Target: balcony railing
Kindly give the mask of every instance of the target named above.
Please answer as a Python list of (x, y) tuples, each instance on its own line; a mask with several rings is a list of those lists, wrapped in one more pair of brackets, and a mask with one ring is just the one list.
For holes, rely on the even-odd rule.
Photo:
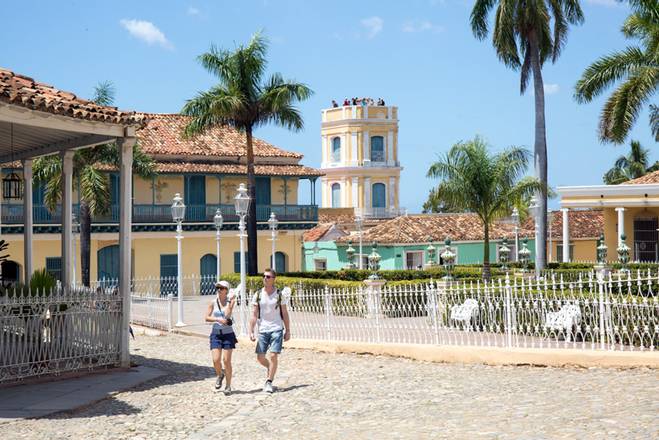
[(355, 208), (355, 214), (366, 218), (376, 218), (380, 219), (389, 218), (393, 218), (401, 215), (405, 215), (406, 211), (405, 208), (377, 208), (373, 207), (371, 208)]
[[(318, 220), (318, 207), (314, 205), (263, 205), (257, 204), (256, 208), (257, 222), (266, 222), (273, 211), (281, 222), (314, 222)], [(226, 204), (206, 204), (202, 205), (186, 205), (186, 212), (185, 221), (196, 223), (212, 223), (214, 216), (219, 206), (225, 222), (238, 222), (238, 217), (235, 212), (234, 205)], [(135, 204), (133, 208), (133, 224), (166, 223), (172, 223), (171, 205)], [(24, 221), (23, 204), (1, 204), (0, 209), (1, 225), (22, 225)], [(34, 225), (45, 224), (61, 224), (61, 207), (59, 206), (52, 212), (42, 205), (34, 205), (33, 210), (33, 221)], [(113, 204), (107, 214), (94, 217), (93, 223), (119, 223), (119, 206)], [(74, 215), (79, 216), (79, 204), (74, 204), (73, 209)]]

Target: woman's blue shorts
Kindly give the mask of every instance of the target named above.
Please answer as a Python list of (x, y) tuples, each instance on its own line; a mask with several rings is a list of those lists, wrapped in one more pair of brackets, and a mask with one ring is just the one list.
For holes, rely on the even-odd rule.
[(210, 350), (217, 349), (235, 349), (237, 341), (237, 339), (234, 332), (221, 334), (222, 333), (211, 333), (209, 339), (210, 337)]

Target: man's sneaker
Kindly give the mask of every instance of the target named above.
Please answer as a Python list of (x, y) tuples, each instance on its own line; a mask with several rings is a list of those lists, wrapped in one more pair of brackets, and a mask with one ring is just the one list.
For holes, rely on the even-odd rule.
[(224, 370), (221, 370), (221, 372), (220, 376), (217, 377), (215, 384), (215, 389), (217, 390), (221, 389), (222, 383), (224, 379), (225, 375)]
[(227, 395), (231, 395), (232, 391), (232, 390), (231, 386), (227, 385), (223, 391), (224, 395), (229, 396)]
[(266, 381), (263, 388), (263, 392), (268, 393), (273, 393), (273, 389), (272, 382), (268, 380), (269, 381)]

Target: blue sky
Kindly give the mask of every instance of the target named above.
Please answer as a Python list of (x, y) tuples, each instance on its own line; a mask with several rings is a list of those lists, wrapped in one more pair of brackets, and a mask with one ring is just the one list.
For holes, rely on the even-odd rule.
[[(496, 148), (517, 144), (533, 149), (533, 94), (519, 96), (519, 74), (504, 67), (498, 60), (489, 41), (476, 41), (468, 27), (472, 1), (455, 0), (381, 1), (342, 1), (321, 2), (297, 0), (219, 1), (22, 1), (13, 3), (0, 30), (0, 62), (2, 66), (89, 98), (97, 81), (112, 80), (117, 90), (116, 103), (120, 108), (153, 112), (178, 112), (186, 100), (215, 82), (196, 61), (196, 56), (208, 49), (211, 43), (228, 48), (248, 40), (253, 32), (262, 28), (271, 41), (269, 56), (271, 71), (307, 83), (316, 94), (300, 106), (305, 119), (305, 129), (297, 134), (275, 127), (260, 128), (256, 135), (284, 148), (304, 153), (304, 163), (314, 167), (320, 165), (320, 109), (347, 96), (382, 96), (389, 104), (399, 106), (399, 149), (402, 166), (401, 205), (416, 213), (434, 182), (424, 177), (430, 162), (456, 142), (481, 134)], [(596, 184), (618, 156), (627, 152), (628, 147), (599, 144), (596, 133), (598, 116), (606, 96), (589, 105), (578, 105), (572, 97), (573, 87), (586, 66), (600, 56), (628, 44), (618, 31), (629, 9), (613, 0), (584, 0), (582, 4), (586, 20), (584, 25), (571, 29), (566, 49), (556, 64), (544, 67), (550, 186)], [(631, 136), (650, 148), (652, 161), (659, 159), (648, 127), (647, 111), (642, 114)], [(302, 203), (308, 200), (308, 188), (304, 182), (300, 194)]]

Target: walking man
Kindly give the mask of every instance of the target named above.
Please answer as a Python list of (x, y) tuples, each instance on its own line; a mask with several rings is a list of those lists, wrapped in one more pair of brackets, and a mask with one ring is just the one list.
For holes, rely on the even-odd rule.
[(249, 324), (249, 336), (251, 341), (255, 341), (254, 328), (258, 325), (258, 341), (256, 347), (257, 361), (267, 369), (267, 378), (263, 388), (263, 392), (272, 393), (273, 389), (272, 385), (278, 366), (278, 356), (281, 352), (283, 342), (289, 340), (291, 336), (289, 316), (287, 306), (290, 297), (275, 287), (276, 271), (269, 268), (264, 271), (263, 279), (264, 287), (255, 293), (252, 299), (253, 311)]

